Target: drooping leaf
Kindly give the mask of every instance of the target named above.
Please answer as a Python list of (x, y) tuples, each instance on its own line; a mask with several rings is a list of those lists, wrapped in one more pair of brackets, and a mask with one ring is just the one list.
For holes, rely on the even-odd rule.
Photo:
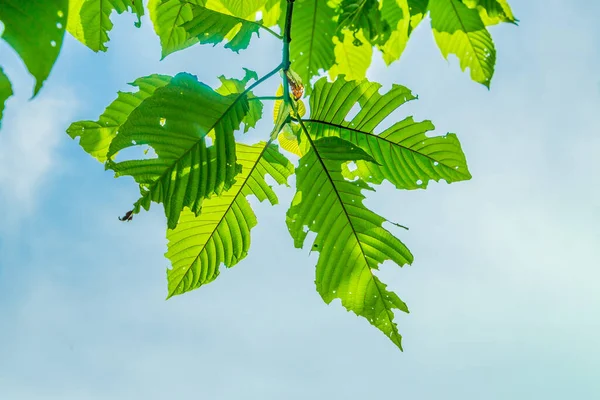
[(161, 42), (162, 54), (163, 59), (170, 54), (177, 51), (182, 50), (199, 42), (198, 37), (190, 37), (181, 25), (193, 19), (192, 8), (195, 3), (202, 6), (203, 2), (191, 0), (187, 1), (181, 0), (149, 0), (148, 7), (149, 15), (151, 19), (156, 33), (159, 37)]
[[(360, 31), (354, 34), (348, 31), (342, 37), (342, 41), (337, 37), (332, 38), (335, 44), (335, 51), (336, 64), (332, 66), (328, 73), (333, 80), (339, 75), (345, 75), (347, 79), (351, 80), (356, 79), (363, 79), (371, 63), (373, 50), (371, 45)], [(355, 36), (358, 41), (355, 41)]]
[[(182, 73), (175, 76), (169, 84), (157, 89), (132, 112), (109, 147), (107, 167), (115, 171), (116, 176), (130, 175), (140, 184), (141, 198), (135, 203), (133, 213), (139, 212), (141, 207), (149, 209), (151, 201), (164, 204), (169, 228), (174, 228), (184, 207), (190, 208), (195, 215), (199, 214), (203, 200), (230, 187), (240, 169), (236, 163), (234, 131), (238, 129), (248, 111), (248, 101), (245, 93), (223, 96), (201, 83), (192, 75)], [(123, 161), (113, 161), (116, 152), (147, 144), (156, 152), (157, 158), (130, 159)], [(206, 135), (213, 131), (214, 144), (210, 145)]]
[(310, 80), (322, 70), (327, 71), (333, 66), (335, 59), (333, 38), (336, 33), (337, 25), (334, 20), (335, 10), (327, 5), (327, 1), (321, 0), (296, 0), (295, 4), (291, 34), (292, 40), (290, 44), (290, 59), (295, 71), (299, 74), (307, 89), (308, 94), (311, 90)]
[[(399, 189), (409, 189), (426, 188), (430, 180), (438, 181), (442, 179), (449, 183), (471, 179), (463, 151), (455, 134), (429, 137), (426, 133), (435, 129), (431, 121), (415, 122), (411, 116), (395, 123), (377, 135), (375, 131), (388, 116), (406, 102), (416, 98), (408, 89), (399, 85), (393, 85), (392, 89), (383, 95), (379, 93), (381, 84), (364, 80), (360, 82), (349, 81), (339, 78), (331, 84), (324, 77), (315, 84), (315, 94), (310, 99), (311, 118), (305, 122), (311, 135), (316, 139), (323, 137), (336, 136), (350, 142), (366, 151), (377, 163), (356, 161), (357, 168), (353, 171), (345, 169), (345, 176), (351, 179), (358, 177), (367, 182), (379, 184), (384, 180), (388, 180)], [(346, 119), (353, 106), (358, 103), (361, 109), (351, 120)]]
[(182, 213), (177, 227), (167, 232), (169, 243), (166, 257), (170, 259), (173, 268), (167, 271), (169, 297), (190, 291), (214, 280), (219, 275), (219, 266), (223, 264), (231, 268), (247, 255), (250, 245), (250, 231), (257, 223), (256, 217), (246, 197), (253, 194), (261, 201), (268, 200), (273, 204), (277, 204), (277, 198), (271, 187), (265, 182), (265, 175), (270, 175), (278, 184), (287, 184), (287, 179), (293, 172), (293, 165), (277, 150), (277, 146), (260, 143), (253, 146), (237, 144), (237, 158), (242, 167), (234, 185), (220, 196), (212, 197), (204, 202), (201, 214), (196, 216), (188, 208)]
[(116, 100), (111, 103), (97, 121), (80, 121), (72, 123), (67, 132), (73, 139), (80, 137), (79, 143), (85, 151), (102, 163), (106, 161), (110, 144), (116, 135), (119, 128), (127, 119), (133, 110), (139, 106), (145, 99), (152, 95), (157, 88), (165, 86), (171, 81), (171, 77), (163, 75), (152, 75), (145, 77), (136, 79), (131, 85), (140, 89), (136, 92), (119, 92)]
[(385, 43), (381, 43), (378, 47), (382, 52), (384, 60), (388, 65), (400, 58), (408, 42), (411, 29), (411, 21), (408, 0), (383, 0), (381, 8), (382, 17), (391, 28), (392, 26), (392, 31), (388, 39)]
[[(225, 96), (227, 95), (244, 92), (248, 83), (252, 80), (258, 81), (258, 76), (255, 71), (244, 68), (245, 72), (244, 78), (240, 80), (239, 79), (227, 78), (223, 76), (218, 77), (222, 85), (215, 91), (218, 93)], [(249, 110), (243, 121), (245, 126), (244, 133), (248, 132), (248, 130), (255, 127), (257, 122), (262, 118), (263, 108), (263, 103), (256, 98), (252, 92), (248, 92), (247, 95), (249, 100)]]
[[(390, 26), (384, 18), (382, 18), (378, 0), (342, 0), (337, 11), (339, 15), (338, 22), (338, 33), (347, 30), (355, 33), (362, 31), (365, 39), (372, 45), (385, 43), (391, 32)], [(361, 39), (355, 36), (354, 41), (358, 44), (362, 43)]]
[(415, 29), (420, 22), (421, 22), (428, 10), (430, 0), (396, 0), (400, 2), (405, 2), (408, 4), (411, 21), (410, 28), (411, 31)]
[(218, 44), (227, 41), (227, 43), (224, 47), (236, 52), (247, 48), (252, 38), (253, 34), (259, 35), (259, 30), (262, 26), (259, 22), (247, 20), (243, 18), (232, 15), (225, 14), (202, 6), (192, 5), (192, 19), (181, 25), (185, 30), (189, 37), (196, 37), (201, 44)]
[(394, 293), (389, 291), (373, 272), (385, 261), (391, 260), (400, 266), (411, 263), (413, 258), (406, 246), (381, 226), (385, 219), (367, 209), (362, 203), (364, 198), (362, 191), (371, 189), (363, 180), (349, 181), (342, 176), (342, 162), (361, 160), (373, 160), (364, 150), (340, 138), (328, 137), (313, 141), (306, 136), (312, 147), (301, 159), (297, 171), (297, 193), (287, 214), (286, 220), (296, 247), (302, 247), (309, 229), (317, 234), (311, 249), (320, 253), (316, 270), (316, 280), (317, 290), (327, 304), (338, 297), (347, 309), (365, 318), (387, 336), (401, 349), (401, 336), (394, 321), (394, 308), (408, 313), (407, 305)]
[(135, 25), (139, 27), (141, 23), (141, 18), (144, 14), (143, 2), (139, 0), (69, 0), (69, 17), (67, 29), (75, 38), (95, 52), (108, 50), (106, 45), (109, 40), (108, 32), (112, 31), (113, 25), (110, 19), (112, 13), (117, 11), (118, 15), (130, 10), (139, 18)]
[(469, 8), (476, 8), (479, 12), (483, 22), (486, 26), (493, 25), (503, 22), (516, 24), (517, 20), (513, 14), (510, 6), (506, 0), (462, 0)]
[(0, 127), (1, 123), (6, 100), (13, 94), (11, 82), (10, 81), (1, 68), (0, 69)]
[(280, 21), (284, 16), (283, 10), (285, 10), (286, 0), (267, 0), (266, 4), (261, 8), (263, 24), (268, 27), (272, 27), (278, 25)]
[(445, 58), (450, 54), (454, 54), (458, 57), (462, 71), (469, 67), (471, 78), (475, 81), (480, 83), (489, 88), (491, 79), (493, 75), (496, 57), (496, 51), (490, 34), (487, 30), (477, 10), (469, 8), (459, 0), (438, 0), (430, 2), (429, 6), (431, 19), (431, 24), (437, 44)]
[(50, 73), (62, 46), (69, 9), (68, 0), (49, 0), (39, 1), (27, 0), (1, 0), (0, 5), (0, 21), (4, 26), (2, 37), (18, 54), (35, 80), (34, 96), (38, 93)]

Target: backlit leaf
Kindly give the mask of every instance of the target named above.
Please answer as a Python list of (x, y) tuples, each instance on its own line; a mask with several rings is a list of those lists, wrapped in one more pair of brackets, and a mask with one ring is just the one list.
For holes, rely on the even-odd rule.
[(0, 21), (4, 26), (2, 37), (18, 54), (35, 80), (34, 95), (38, 93), (50, 73), (62, 46), (69, 9), (68, 0), (1, 0), (0, 5)]

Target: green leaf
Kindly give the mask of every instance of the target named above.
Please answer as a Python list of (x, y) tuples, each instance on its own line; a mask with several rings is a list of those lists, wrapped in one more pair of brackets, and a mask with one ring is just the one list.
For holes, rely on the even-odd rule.
[(10, 81), (1, 68), (0, 69), (0, 127), (1, 123), (6, 100), (13, 94), (11, 83)]
[(406, 2), (408, 5), (411, 18), (411, 31), (415, 29), (422, 20), (427, 12), (429, 5), (430, 0), (396, 0), (402, 2)]
[[(227, 78), (223, 76), (218, 77), (222, 85), (215, 91), (218, 93), (225, 96), (227, 95), (244, 92), (248, 83), (252, 80), (258, 81), (257, 73), (245, 68), (245, 77), (241, 80), (237, 79)], [(248, 132), (248, 130), (255, 127), (258, 121), (262, 118), (263, 108), (263, 103), (256, 98), (252, 92), (247, 92), (248, 98), (253, 100), (249, 102), (249, 110), (243, 121), (245, 126), (244, 133)]]
[(513, 14), (510, 6), (506, 0), (462, 0), (469, 8), (476, 8), (479, 12), (483, 22), (486, 26), (493, 25), (503, 22), (516, 24), (517, 20)]
[(407, 305), (394, 293), (389, 291), (373, 272), (383, 261), (390, 260), (401, 266), (412, 262), (413, 258), (406, 246), (381, 226), (385, 219), (367, 209), (363, 204), (362, 190), (371, 188), (362, 180), (348, 181), (342, 176), (342, 163), (357, 160), (371, 160), (370, 156), (360, 148), (340, 138), (330, 137), (314, 141), (305, 135), (311, 146), (311, 150), (301, 158), (297, 172), (297, 191), (286, 219), (296, 247), (302, 247), (307, 234), (306, 228), (317, 233), (312, 249), (320, 253), (316, 270), (316, 282), (317, 290), (327, 304), (338, 297), (347, 309), (365, 318), (387, 336), (401, 349), (401, 336), (394, 321), (394, 308), (408, 313)]
[(286, 0), (267, 0), (267, 1), (261, 10), (262, 14), (263, 24), (268, 27), (272, 27), (278, 25), (280, 21), (284, 16), (284, 12), (282, 12), (285, 8)]
[[(149, 14), (153, 24), (155, 32), (159, 36), (161, 43), (163, 60), (168, 55), (172, 53), (189, 47), (199, 42), (198, 38), (189, 36), (186, 31), (181, 25), (189, 21), (193, 18), (192, 10), (193, 0), (189, 1), (175, 0), (149, 0), (148, 7)], [(203, 4), (203, 2), (198, 2), (198, 4)]]
[(267, 0), (221, 0), (221, 3), (234, 15), (238, 17), (243, 18), (253, 17), (256, 13), (262, 7), (266, 4)]
[[(385, 43), (390, 34), (390, 26), (385, 19), (382, 18), (378, 0), (342, 0), (337, 11), (339, 15), (338, 24), (338, 31), (340, 32), (346, 29), (355, 33), (361, 30), (365, 37), (372, 45)], [(361, 42), (359, 38), (354, 38), (357, 45)]]
[(489, 88), (491, 79), (493, 75), (496, 56), (496, 51), (490, 34), (487, 30), (477, 10), (469, 8), (459, 0), (438, 0), (431, 2), (430, 7), (431, 24), (437, 44), (445, 58), (450, 54), (454, 54), (458, 57), (462, 71), (469, 67), (471, 78), (475, 81), (480, 83)]
[(384, 61), (388, 65), (394, 61), (399, 59), (405, 48), (408, 42), (411, 29), (411, 21), (409, 7), (407, 0), (383, 0), (381, 12), (384, 19), (388, 25), (394, 28), (386, 42), (377, 46), (383, 54)]
[[(372, 47), (364, 36), (361, 30), (354, 35), (348, 30), (342, 37), (344, 41), (340, 41), (338, 37), (334, 37), (336, 64), (328, 71), (333, 80), (339, 75), (345, 75), (347, 79), (351, 80), (356, 79), (363, 79), (371, 63), (373, 51)], [(355, 42), (355, 36), (360, 43), (357, 47)]]
[[(444, 136), (427, 136), (428, 132), (434, 130), (434, 125), (429, 121), (415, 122), (411, 116), (395, 123), (379, 134), (374, 134), (377, 127), (393, 112), (406, 102), (416, 98), (408, 89), (399, 85), (393, 85), (392, 89), (383, 95), (378, 92), (382, 85), (364, 80), (360, 82), (350, 82), (340, 78), (331, 84), (324, 78), (315, 83), (315, 94), (310, 98), (311, 119), (305, 122), (312, 137), (316, 139), (333, 136), (339, 137), (358, 146), (368, 153), (378, 164), (358, 160), (354, 171), (345, 168), (345, 176), (350, 179), (358, 177), (367, 182), (379, 184), (384, 180), (388, 180), (399, 189), (411, 189), (426, 188), (430, 180), (438, 181), (443, 178), (448, 183), (466, 180), (471, 178), (461, 146), (455, 134), (448, 134)], [(347, 121), (348, 114), (356, 104), (360, 105), (360, 110), (356, 116)]]
[(81, 121), (73, 123), (66, 132), (74, 139), (80, 137), (79, 143), (83, 149), (99, 161), (103, 163), (107, 160), (107, 155), (110, 144), (116, 135), (119, 128), (127, 119), (133, 110), (139, 106), (144, 100), (152, 95), (157, 88), (165, 86), (171, 81), (171, 77), (163, 75), (153, 75), (136, 79), (131, 85), (140, 89), (136, 92), (119, 92), (116, 100), (111, 103), (97, 121)]
[(192, 5), (192, 19), (182, 25), (190, 37), (196, 37), (201, 44), (218, 44), (227, 41), (225, 47), (236, 52), (247, 48), (252, 38), (253, 34), (259, 35), (259, 30), (262, 26), (259, 22), (251, 21), (235, 16), (226, 14), (203, 7)]
[[(135, 203), (133, 213), (139, 212), (141, 207), (149, 209), (151, 201), (163, 203), (169, 228), (175, 228), (183, 207), (189, 207), (195, 215), (199, 214), (203, 200), (230, 187), (239, 171), (236, 161), (234, 135), (248, 111), (248, 101), (245, 93), (223, 96), (201, 83), (193, 75), (182, 73), (175, 76), (169, 84), (157, 89), (132, 112), (111, 143), (108, 154), (107, 168), (114, 170), (117, 176), (130, 175), (140, 184), (141, 198)], [(149, 145), (156, 154), (155, 158), (132, 159), (116, 162), (111, 160), (117, 152), (143, 145)], [(210, 145), (206, 137), (210, 132), (214, 139), (214, 145)]]
[(2, 0), (0, 4), (0, 20), (4, 26), (2, 37), (19, 55), (34, 78), (36, 82), (34, 90), (34, 96), (38, 93), (50, 73), (62, 46), (69, 7), (68, 0), (46, 0), (42, 1)]
[(264, 143), (251, 146), (237, 143), (237, 156), (242, 168), (241, 173), (236, 178), (235, 184), (220, 196), (209, 199), (204, 202), (201, 214), (197, 216), (187, 208), (181, 215), (177, 228), (166, 231), (169, 242), (166, 256), (172, 263), (172, 269), (167, 270), (169, 297), (193, 290), (216, 279), (219, 273), (219, 267), (222, 263), (231, 268), (247, 255), (250, 245), (250, 231), (257, 223), (256, 217), (246, 197), (254, 194), (261, 202), (267, 199), (273, 204), (277, 204), (277, 198), (271, 187), (265, 182), (265, 175), (270, 174), (278, 184), (287, 184), (287, 179), (293, 172), (293, 166), (278, 150), (276, 146)]
[(311, 78), (319, 74), (320, 70), (328, 71), (334, 64), (335, 60), (333, 37), (336, 33), (337, 25), (334, 20), (335, 10), (327, 5), (327, 1), (319, 0), (296, 0), (295, 2), (291, 35), (293, 39), (290, 44), (290, 59), (295, 71), (299, 74), (309, 94), (311, 87), (310, 82)]
[(139, 21), (135, 24), (138, 28), (141, 24), (141, 18), (144, 13), (142, 1), (138, 0), (70, 0), (69, 7), (69, 17), (67, 29), (75, 38), (95, 52), (107, 50), (106, 44), (109, 42), (108, 32), (112, 30), (113, 24), (110, 19), (111, 14), (116, 11), (119, 15), (129, 10), (137, 15)]

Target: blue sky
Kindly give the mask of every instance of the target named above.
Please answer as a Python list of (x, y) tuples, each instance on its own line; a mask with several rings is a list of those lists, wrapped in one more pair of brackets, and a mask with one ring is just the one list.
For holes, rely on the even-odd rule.
[[(117, 220), (136, 198), (136, 186), (127, 179), (116, 180), (63, 132), (72, 120), (95, 119), (128, 81), (152, 73), (192, 72), (208, 84), (216, 84), (218, 75), (242, 76), (242, 64), (264, 74), (280, 61), (279, 44), (266, 35), (239, 56), (222, 48), (196, 47), (159, 61), (161, 49), (147, 19), (138, 31), (131, 16), (118, 16), (107, 54), (95, 54), (68, 38), (54, 71), (38, 98), (28, 103), (33, 82), (7, 45), (1, 45), (2, 63), (19, 93), (8, 103), (0, 140), (0, 399), (153, 399), (199, 397), (214, 399), (361, 399), (381, 397), (416, 399), (600, 399), (600, 351), (596, 340), (600, 325), (600, 190), (599, 185), (600, 27), (596, 22), (600, 4), (592, 1), (511, 1), (521, 25), (517, 28), (508, 25), (492, 28), (498, 51), (498, 64), (490, 92), (469, 80), (456, 66), (456, 60), (443, 61), (426, 24), (419, 26), (401, 61), (386, 69), (378, 59), (368, 74), (388, 87), (393, 83), (405, 84), (421, 97), (403, 108), (403, 113), (434, 121), (440, 134), (450, 131), (460, 136), (474, 179), (463, 184), (431, 184), (427, 191), (400, 192), (385, 184), (366, 203), (380, 213), (411, 228), (396, 232), (415, 254), (415, 265), (402, 269), (386, 264), (379, 275), (408, 303), (412, 314), (396, 316), (406, 347), (404, 354), (365, 321), (345, 311), (337, 301), (326, 307), (314, 289), (315, 255), (294, 249), (283, 219), (294, 190), (279, 190), (280, 206), (256, 205), (259, 222), (248, 259), (200, 290), (165, 302), (165, 221), (159, 206), (125, 225)], [(268, 118), (252, 135), (258, 140), (269, 133)]]

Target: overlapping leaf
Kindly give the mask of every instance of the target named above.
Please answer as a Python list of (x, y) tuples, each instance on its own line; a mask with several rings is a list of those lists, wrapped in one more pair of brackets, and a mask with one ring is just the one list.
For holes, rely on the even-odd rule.
[(246, 18), (250, 17), (253, 18), (257, 11), (261, 9), (267, 2), (267, 0), (221, 0), (221, 2), (232, 14), (241, 18)]
[[(395, 84), (391, 90), (383, 95), (379, 93), (381, 84), (364, 80), (360, 82), (350, 81), (339, 78), (332, 84), (323, 78), (315, 84), (315, 93), (310, 100), (311, 118), (305, 123), (314, 138), (337, 136), (350, 142), (366, 151), (377, 163), (356, 161), (357, 168), (353, 171), (346, 170), (345, 175), (350, 178), (359, 177), (366, 181), (378, 184), (387, 179), (398, 188), (403, 189), (425, 188), (430, 180), (445, 179), (448, 183), (471, 179), (465, 157), (455, 133), (431, 137), (426, 134), (435, 128), (430, 121), (415, 122), (411, 116), (395, 123), (379, 134), (375, 134), (376, 128), (393, 112), (404, 103), (415, 98), (408, 88)], [(360, 106), (360, 110), (350, 121), (346, 119), (352, 108), (357, 102)]]
[[(141, 197), (135, 204), (133, 212), (139, 212), (140, 207), (149, 208), (151, 201), (164, 204), (169, 228), (175, 228), (183, 207), (188, 207), (198, 216), (203, 200), (228, 188), (234, 183), (235, 175), (240, 172), (236, 161), (234, 135), (248, 111), (248, 100), (245, 92), (227, 96), (222, 96), (189, 74), (181, 73), (174, 77), (169, 84), (157, 89), (132, 112), (111, 143), (108, 154), (107, 168), (114, 170), (117, 176), (127, 175), (133, 177), (140, 185)], [(117, 162), (112, 160), (116, 153), (126, 149), (134, 148), (141, 145), (149, 145), (156, 154), (156, 158), (131, 159)], [(210, 145), (206, 137), (212, 131), (215, 145)]]
[(365, 77), (367, 70), (370, 66), (373, 52), (373, 48), (364, 36), (361, 30), (354, 34), (347, 30), (341, 40), (337, 37), (333, 38), (335, 45), (335, 51), (336, 64), (328, 71), (333, 80), (339, 75), (345, 75), (347, 79), (361, 79)]
[(38, 93), (46, 79), (49, 75), (62, 46), (69, 9), (68, 0), (25, 1), (21, 0), (1, 0), (0, 5), (0, 21), (5, 26), (1, 36), (19, 55), (32, 75), (35, 79), (34, 95)]
[(479, 12), (483, 22), (486, 26), (493, 25), (504, 22), (517, 24), (517, 20), (514, 15), (510, 6), (506, 0), (462, 0), (469, 8), (476, 8)]
[(471, 78), (475, 81), (481, 83), (489, 88), (494, 71), (496, 52), (492, 38), (481, 18), (477, 9), (471, 9), (459, 0), (438, 0), (430, 2), (429, 6), (431, 19), (431, 24), (437, 44), (445, 58), (450, 54), (454, 54), (458, 57), (462, 71), (469, 67)]
[(311, 143), (309, 152), (301, 158), (297, 172), (297, 193), (287, 214), (287, 224), (297, 247), (302, 247), (308, 230), (318, 233), (311, 249), (320, 253), (316, 269), (316, 288), (327, 304), (338, 297), (347, 309), (365, 318), (401, 348), (401, 336), (394, 321), (394, 308), (408, 313), (407, 305), (394, 293), (389, 291), (373, 272), (384, 261), (391, 260), (400, 266), (411, 263), (413, 258), (406, 246), (381, 226), (385, 219), (367, 209), (362, 203), (364, 198), (362, 190), (371, 189), (363, 180), (349, 181), (342, 174), (342, 162), (361, 160), (369, 163), (374, 161), (364, 150), (338, 137), (326, 137), (315, 141), (305, 136)]
[(327, 71), (332, 67), (335, 61), (333, 37), (336, 33), (337, 25), (334, 19), (336, 14), (334, 9), (328, 6), (327, 1), (321, 0), (296, 0), (295, 4), (291, 34), (293, 39), (290, 45), (290, 59), (295, 70), (301, 78), (307, 89), (307, 93), (310, 93), (310, 79), (319, 74), (320, 70)]
[(130, 85), (140, 89), (136, 92), (119, 92), (116, 100), (111, 103), (97, 121), (81, 121), (73, 123), (66, 132), (74, 139), (78, 137), (81, 138), (79, 142), (83, 149), (99, 161), (104, 163), (107, 159), (107, 155), (110, 144), (116, 135), (119, 128), (127, 119), (133, 110), (139, 106), (144, 100), (152, 95), (157, 88), (165, 86), (171, 81), (171, 77), (163, 75), (153, 75), (137, 79)]
[[(227, 78), (223, 76), (218, 77), (222, 85), (215, 91), (218, 93), (225, 96), (244, 92), (246, 87), (251, 80), (257, 81), (258, 79), (256, 72), (245, 68), (245, 75), (243, 79), (239, 79)], [(261, 119), (263, 111), (263, 103), (255, 97), (252, 92), (248, 92), (247, 94), (249, 101), (249, 109), (243, 121), (245, 126), (244, 133), (248, 132), (248, 130), (255, 127), (257, 122)]]
[[(366, 40), (373, 45), (385, 43), (389, 37), (391, 29), (385, 18), (382, 18), (382, 13), (380, 9), (378, 0), (341, 0), (339, 7), (337, 11), (339, 15), (338, 20), (338, 31), (341, 32), (345, 29), (356, 33), (362, 31)], [(361, 43), (360, 39), (354, 38), (358, 45)]]
[(261, 201), (268, 200), (273, 204), (277, 204), (277, 198), (271, 187), (265, 182), (265, 175), (270, 175), (278, 184), (287, 184), (287, 178), (294, 172), (291, 163), (279, 153), (276, 146), (265, 143), (261, 143), (253, 146), (237, 144), (237, 157), (242, 169), (233, 186), (219, 197), (214, 197), (205, 201), (199, 216), (186, 209), (182, 214), (176, 228), (167, 232), (169, 247), (166, 256), (172, 263), (172, 268), (167, 271), (169, 297), (190, 291), (216, 279), (221, 264), (231, 268), (247, 255), (250, 245), (250, 231), (257, 223), (256, 217), (246, 197), (253, 194)]
[(112, 31), (113, 25), (110, 19), (112, 13), (115, 12), (121, 14), (129, 10), (138, 16), (138, 21), (135, 26), (140, 26), (141, 22), (141, 18), (144, 14), (143, 2), (139, 0), (69, 0), (69, 17), (67, 29), (73, 36), (95, 52), (108, 50), (106, 45), (109, 40), (108, 32)]

